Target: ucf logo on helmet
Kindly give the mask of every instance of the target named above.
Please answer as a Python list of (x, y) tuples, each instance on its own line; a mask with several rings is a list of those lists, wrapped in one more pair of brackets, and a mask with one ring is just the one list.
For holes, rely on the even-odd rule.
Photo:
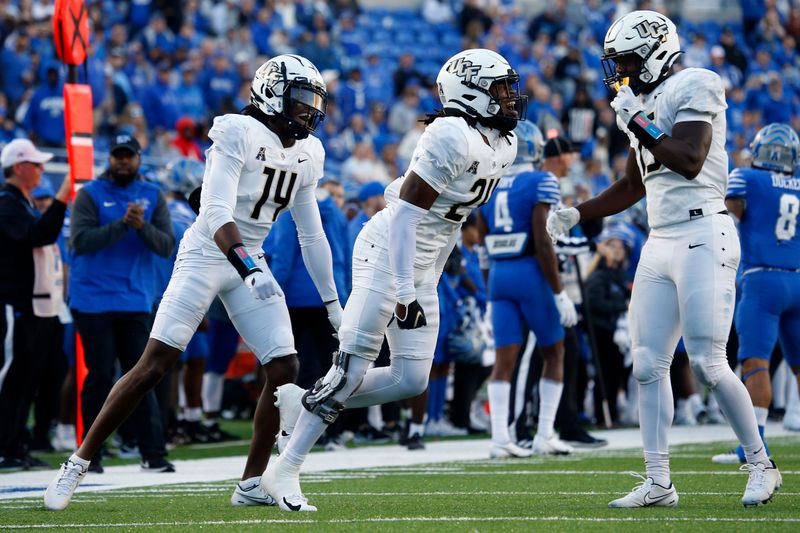
[(477, 75), (481, 67), (478, 65), (474, 65), (470, 60), (459, 57), (447, 65), (447, 72), (464, 79), (468, 83), (472, 82), (473, 77)]
[(650, 37), (657, 38), (662, 42), (666, 42), (666, 37), (669, 31), (666, 23), (659, 21), (649, 21), (645, 20), (633, 27), (642, 38)]

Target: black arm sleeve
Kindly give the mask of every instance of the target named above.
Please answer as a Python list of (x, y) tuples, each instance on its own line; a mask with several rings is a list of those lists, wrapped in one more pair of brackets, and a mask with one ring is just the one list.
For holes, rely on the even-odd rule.
[(97, 207), (89, 193), (82, 190), (77, 193), (72, 209), (70, 229), (71, 236), (70, 241), (74, 254), (79, 255), (93, 253), (114, 244), (122, 239), (127, 231), (127, 227), (120, 219), (106, 225), (100, 226)]
[(144, 226), (136, 232), (145, 245), (157, 254), (163, 257), (169, 257), (173, 252), (175, 241), (172, 225), (171, 217), (163, 194), (159, 192), (158, 200), (150, 222), (145, 222)]

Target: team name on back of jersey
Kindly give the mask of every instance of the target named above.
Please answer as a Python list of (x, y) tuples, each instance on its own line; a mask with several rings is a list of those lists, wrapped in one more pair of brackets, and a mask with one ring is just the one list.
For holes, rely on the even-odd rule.
[(800, 190), (800, 178), (788, 177), (772, 173), (771, 177), (772, 183), (772, 187), (777, 188), (781, 188), (793, 190)]

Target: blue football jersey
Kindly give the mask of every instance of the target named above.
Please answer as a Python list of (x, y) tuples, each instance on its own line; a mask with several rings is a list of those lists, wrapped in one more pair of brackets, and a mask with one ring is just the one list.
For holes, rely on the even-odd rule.
[(800, 269), (800, 235), (798, 235), (798, 216), (800, 212), (800, 179), (777, 172), (748, 168), (735, 170), (730, 174), (727, 198), (741, 198), (745, 200), (746, 210), (739, 226), (743, 269), (758, 267), (770, 267), (786, 269)]
[(491, 258), (495, 259), (515, 257), (525, 255), (531, 235), (532, 227), (531, 219), (534, 206), (539, 203), (555, 205), (560, 202), (560, 190), (557, 178), (551, 172), (537, 171), (526, 171), (515, 175), (503, 177), (500, 181), (489, 202), (480, 208), (488, 227), (486, 246)]

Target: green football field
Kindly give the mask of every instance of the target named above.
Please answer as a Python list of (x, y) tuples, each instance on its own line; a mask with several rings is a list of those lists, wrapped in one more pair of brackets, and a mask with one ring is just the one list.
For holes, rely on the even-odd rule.
[(218, 530), (235, 531), (368, 531), (372, 532), (407, 531), (621, 531), (671, 530), (678, 531), (800, 531), (800, 443), (796, 437), (770, 440), (773, 456), (779, 459), (785, 485), (769, 505), (746, 509), (739, 503), (747, 478), (735, 465), (714, 465), (708, 458), (721, 449), (719, 443), (674, 447), (671, 473), (681, 499), (678, 508), (607, 509), (607, 502), (631, 489), (638, 481), (627, 472), (643, 470), (639, 450), (582, 453), (570, 457), (520, 460), (451, 462), (415, 466), (322, 472), (302, 477), (304, 492), (321, 511), (314, 513), (284, 513), (275, 508), (234, 508), (229, 504), (232, 482), (177, 484), (78, 494), (69, 508), (61, 513), (44, 511), (40, 497), (0, 500), (0, 530), (59, 527), (116, 531), (143, 528), (158, 531)]

